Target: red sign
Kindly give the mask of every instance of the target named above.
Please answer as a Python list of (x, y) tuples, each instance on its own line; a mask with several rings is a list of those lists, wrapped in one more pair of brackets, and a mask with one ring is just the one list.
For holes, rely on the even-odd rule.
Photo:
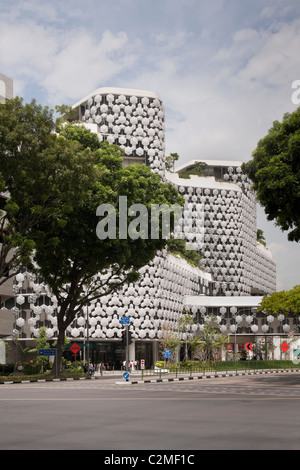
[(70, 348), (70, 349), (75, 356), (77, 355), (81, 348), (78, 344), (74, 343), (73, 343), (71, 347)]
[(284, 353), (285, 352), (288, 351), (288, 350), (290, 347), (285, 341), (280, 347)]
[(246, 351), (252, 351), (252, 343), (246, 343)]

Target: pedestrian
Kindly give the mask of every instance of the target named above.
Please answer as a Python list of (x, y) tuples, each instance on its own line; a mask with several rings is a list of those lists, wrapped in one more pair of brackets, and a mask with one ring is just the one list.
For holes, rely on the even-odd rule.
[(103, 375), (103, 373), (104, 367), (102, 363), (100, 363), (100, 373), (102, 377)]

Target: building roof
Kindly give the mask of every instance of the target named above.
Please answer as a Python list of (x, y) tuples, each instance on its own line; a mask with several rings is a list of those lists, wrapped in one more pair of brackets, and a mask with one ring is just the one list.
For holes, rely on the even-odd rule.
[(134, 96), (141, 97), (146, 97), (155, 99), (155, 98), (159, 99), (159, 98), (155, 92), (151, 91), (140, 90), (134, 89), (119, 88), (111, 87), (102, 87), (93, 91), (73, 105), (72, 108), (76, 108), (77, 107), (81, 104), (86, 102), (89, 98), (94, 96), (98, 94), (101, 95), (110, 94), (108, 93), (114, 94)]
[(185, 302), (184, 300), (185, 305), (193, 306), (197, 306), (202, 307), (200, 306), (211, 307), (233, 307), (231, 306), (240, 307), (257, 307), (260, 303), (262, 299), (262, 296), (232, 296), (228, 297), (224, 296), (219, 296), (211, 297), (203, 295), (198, 296), (185, 296)]
[(175, 172), (177, 172), (185, 169), (193, 165), (198, 162), (202, 162), (207, 164), (208, 166), (213, 167), (211, 166), (224, 167), (231, 167), (229, 166), (236, 167), (240, 167), (242, 164), (242, 162), (238, 161), (217, 160), (208, 160), (200, 158), (199, 159), (191, 160), (186, 163), (182, 164), (182, 165), (175, 168)]
[(166, 171), (166, 177), (168, 181), (179, 186), (196, 187), (200, 188), (223, 189), (228, 190), (232, 190), (236, 192), (242, 192), (242, 190), (236, 183), (232, 182), (220, 181), (216, 181), (215, 177), (207, 177), (194, 175), (190, 175), (189, 178), (180, 178), (179, 173), (172, 173)]

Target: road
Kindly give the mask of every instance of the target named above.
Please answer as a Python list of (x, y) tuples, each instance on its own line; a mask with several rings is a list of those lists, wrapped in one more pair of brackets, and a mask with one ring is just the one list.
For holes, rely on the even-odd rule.
[(115, 379), (107, 380), (35, 383), (0, 385), (0, 405), (1, 409), (0, 450), (103, 450), (107, 451), (154, 450), (158, 451), (179, 450), (300, 450), (300, 373), (286, 373), (284, 374), (260, 375), (174, 382), (141, 384), (119, 383)]

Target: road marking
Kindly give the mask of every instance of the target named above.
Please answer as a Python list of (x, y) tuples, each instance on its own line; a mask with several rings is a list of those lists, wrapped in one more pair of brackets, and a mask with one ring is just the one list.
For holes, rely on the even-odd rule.
[[(0, 401), (10, 401), (14, 402), (19, 401), (29, 401), (36, 402), (40, 401), (44, 402), (48, 401), (52, 401), (56, 402), (63, 401), (71, 402), (77, 401), (81, 402), (85, 401), (89, 402), (94, 401), (100, 401), (104, 402), (109, 401), (119, 401), (119, 400), (136, 402), (137, 401), (189, 401), (243, 401), (248, 400), (246, 396), (242, 397), (203, 397), (185, 398), (187, 397), (179, 398), (127, 398), (121, 397), (117, 399), (111, 398), (92, 398), (86, 399), (82, 398), (60, 399), (62, 398), (36, 399), (29, 400), (19, 399), (0, 399)], [(280, 397), (260, 397), (251, 396), (251, 401), (277, 401), (282, 398), (286, 400), (299, 400), (300, 397), (288, 397), (284, 396)]]

